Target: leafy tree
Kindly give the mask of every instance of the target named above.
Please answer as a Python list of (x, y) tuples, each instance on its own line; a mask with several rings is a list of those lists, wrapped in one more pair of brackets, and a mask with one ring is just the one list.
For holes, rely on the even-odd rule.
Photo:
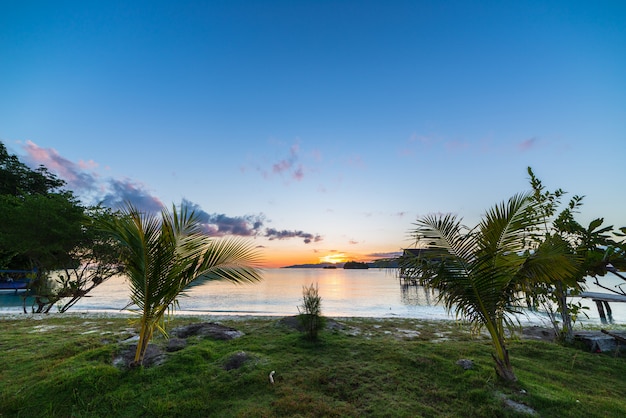
[(82, 216), (82, 208), (71, 193), (61, 189), (65, 183), (42, 166), (35, 170), (30, 169), (15, 156), (8, 153), (3, 143), (0, 142), (0, 268), (30, 269), (36, 266), (40, 278), (44, 275), (47, 268), (56, 268), (55, 261), (60, 253), (67, 249), (67, 244), (79, 233)]
[(122, 212), (122, 216), (101, 222), (101, 227), (121, 244), (121, 261), (129, 282), (131, 303), (139, 314), (140, 337), (134, 359), (134, 365), (142, 364), (146, 350), (155, 330), (159, 330), (165, 334), (165, 314), (176, 307), (178, 297), (192, 286), (210, 280), (226, 280), (235, 283), (257, 281), (261, 279), (260, 272), (255, 266), (258, 255), (252, 246), (236, 238), (217, 240), (212, 239), (201, 232), (199, 218), (194, 212), (183, 206), (171, 211), (164, 209), (160, 216), (142, 213), (129, 203)]
[(542, 219), (534, 213), (530, 194), (517, 195), (487, 211), (478, 225), (469, 230), (455, 215), (429, 215), (417, 220), (411, 233), (417, 244), (424, 245), (430, 250), (420, 252), (418, 257), (402, 257), (402, 266), (406, 272), (411, 272), (415, 280), (426, 287), (438, 290), (440, 299), (448, 310), (453, 310), (477, 329), (484, 327), (488, 330), (492, 341), (497, 374), (508, 382), (516, 380), (509, 358), (505, 337), (505, 329), (514, 325), (512, 314), (518, 312), (524, 289), (534, 283), (564, 278), (571, 274), (575, 267), (574, 260), (566, 255), (562, 242), (558, 240), (545, 240), (538, 246), (533, 246), (536, 241), (529, 239), (529, 233)]
[(542, 183), (535, 175), (529, 166), (528, 172), (533, 193), (532, 198), (535, 202), (534, 209), (536, 215), (542, 218), (536, 239), (541, 240), (558, 238), (565, 242), (569, 253), (578, 257), (580, 262), (570, 276), (550, 283), (536, 284), (530, 293), (536, 303), (544, 306), (549, 313), (554, 329), (562, 341), (573, 341), (573, 324), (582, 309), (581, 302), (573, 303), (568, 296), (577, 294), (583, 290), (586, 276), (591, 276), (596, 280), (611, 271), (611, 267), (626, 268), (626, 259), (623, 244), (616, 241), (612, 226), (603, 226), (603, 218), (594, 219), (585, 227), (575, 220), (575, 214), (579, 213), (583, 203), (584, 196), (574, 195), (563, 209), (559, 212), (565, 192), (560, 188), (552, 192), (546, 190)]
[[(36, 270), (36, 276), (29, 289), (35, 296), (35, 312), (48, 312), (56, 303), (65, 301), (59, 311), (64, 312), (95, 287), (111, 276), (117, 269), (117, 252), (110, 241), (103, 240), (102, 233), (94, 227), (94, 220), (104, 216), (114, 216), (111, 212), (99, 207), (84, 208), (71, 192), (63, 189), (65, 182), (51, 173), (43, 166), (33, 170), (8, 153), (4, 145), (0, 141), (0, 268)], [(51, 271), (63, 271), (61, 278), (57, 284), (50, 280)]]
[(120, 263), (120, 253), (121, 249), (117, 241), (113, 240), (110, 236), (101, 230), (99, 226), (103, 221), (114, 219), (117, 215), (109, 209), (98, 206), (87, 209), (82, 224), (81, 236), (72, 250), (67, 253), (63, 268), (59, 269), (59, 277), (43, 303), (46, 305), (41, 310), (47, 314), (53, 306), (58, 305), (60, 313), (64, 313), (92, 290), (113, 276), (122, 273), (123, 269)]
[(24, 164), (14, 155), (9, 154), (4, 144), (0, 141), (0, 195), (22, 196), (29, 195), (45, 195), (60, 190), (66, 183), (49, 172), (45, 166), (41, 166), (34, 171)]

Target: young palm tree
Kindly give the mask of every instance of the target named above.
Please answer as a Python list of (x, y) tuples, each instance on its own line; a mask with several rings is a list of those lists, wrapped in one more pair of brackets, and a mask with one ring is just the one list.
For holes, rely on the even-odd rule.
[(463, 317), (478, 329), (485, 326), (490, 334), (495, 351), (496, 373), (506, 380), (515, 381), (516, 377), (512, 368), (505, 342), (505, 329), (514, 325), (511, 314), (516, 312), (523, 292), (532, 283), (537, 281), (558, 280), (574, 270), (574, 261), (566, 255), (562, 243), (554, 241), (545, 241), (537, 248), (528, 247), (533, 242), (528, 235), (541, 219), (528, 209), (532, 202), (527, 194), (515, 196), (489, 210), (478, 225), (470, 230), (461, 224), (461, 220), (452, 215), (438, 215), (426, 216), (418, 220), (412, 233), (417, 242), (426, 244), (430, 251), (422, 251), (418, 257), (403, 260), (404, 271), (410, 271), (420, 284), (438, 290), (440, 299), (449, 311), (454, 310), (457, 316)]
[(257, 281), (261, 279), (260, 272), (256, 267), (259, 255), (252, 246), (241, 240), (234, 238), (215, 240), (202, 233), (197, 215), (182, 205), (177, 212), (175, 205), (171, 212), (163, 208), (160, 216), (141, 213), (138, 209), (128, 204), (119, 217), (102, 223), (102, 229), (119, 241), (123, 250), (120, 261), (123, 266), (129, 282), (131, 303), (127, 307), (134, 305), (141, 316), (139, 320), (140, 336), (133, 364), (138, 365), (142, 363), (149, 342), (156, 328), (165, 334), (164, 321), (165, 314), (177, 306), (177, 298), (191, 286), (210, 280), (226, 280), (236, 283)]

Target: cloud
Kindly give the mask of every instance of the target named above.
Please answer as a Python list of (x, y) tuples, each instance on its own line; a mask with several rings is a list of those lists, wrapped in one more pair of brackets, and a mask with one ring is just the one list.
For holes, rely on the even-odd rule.
[(534, 148), (536, 142), (536, 138), (532, 136), (532, 138), (527, 139), (519, 143), (517, 147), (519, 151), (525, 152), (523, 151), (528, 151), (533, 148)]
[(113, 208), (120, 208), (128, 202), (132, 203), (137, 209), (148, 212), (155, 212), (160, 211), (163, 207), (163, 203), (156, 197), (150, 194), (142, 184), (128, 179), (121, 180), (107, 179), (107, 192), (101, 200), (102, 205)]
[(27, 154), (25, 160), (28, 165), (33, 166), (37, 166), (44, 165), (51, 172), (55, 174), (66, 182), (68, 187), (73, 190), (84, 191), (92, 189), (97, 182), (97, 176), (93, 173), (86, 172), (83, 166), (88, 166), (83, 163), (76, 164), (58, 154), (57, 150), (41, 148), (31, 141), (27, 141), (23, 147)]
[(315, 235), (310, 233), (306, 233), (302, 231), (298, 231), (278, 230), (274, 228), (266, 228), (264, 236), (272, 240), (281, 240), (295, 238), (303, 238), (305, 244), (308, 244), (312, 242), (317, 242), (322, 241), (322, 237), (319, 235)]
[(305, 244), (321, 241), (321, 236), (301, 231), (296, 231), (280, 230), (273, 228), (267, 228), (263, 229), (266, 219), (265, 214), (239, 216), (235, 217), (215, 213), (210, 214), (201, 209), (200, 206), (184, 198), (182, 204), (192, 209), (197, 213), (205, 231), (208, 235), (215, 236), (233, 235), (244, 236), (262, 236), (272, 240), (282, 240), (296, 238), (302, 238)]
[[(107, 207), (118, 208), (129, 202), (142, 211), (151, 212), (160, 211), (164, 206), (160, 199), (152, 194), (144, 184), (127, 178), (122, 179), (102, 178), (94, 171), (99, 165), (93, 161), (75, 163), (63, 157), (54, 149), (40, 147), (30, 140), (23, 147), (27, 154), (25, 161), (30, 167), (46, 166), (49, 170), (67, 183), (67, 187), (78, 195), (87, 200), (87, 204), (101, 203)], [(237, 216), (206, 212), (196, 203), (183, 199), (181, 204), (189, 207), (197, 213), (205, 233), (212, 236), (234, 235), (248, 237), (262, 236), (272, 240), (282, 240), (296, 238), (302, 238), (306, 244), (323, 240), (320, 235), (299, 231), (278, 230), (273, 228), (263, 229), (266, 221), (265, 214)], [(301, 178), (305, 173), (301, 167), (295, 169), (292, 174), (296, 177)], [(299, 148), (297, 144), (291, 147), (291, 156), (297, 156)], [(278, 171), (285, 165), (278, 164)]]
[(67, 188), (80, 195), (87, 204), (94, 204), (102, 202), (103, 205), (113, 208), (119, 208), (126, 202), (130, 202), (141, 210), (152, 212), (160, 210), (163, 206), (160, 200), (149, 192), (145, 185), (129, 179), (122, 179), (102, 178), (94, 171), (99, 165), (93, 161), (75, 163), (62, 156), (54, 149), (40, 147), (31, 141), (27, 141), (23, 147), (27, 154), (24, 161), (32, 168), (43, 164), (50, 171), (66, 182)]
[(367, 167), (363, 159), (360, 155), (353, 155), (348, 158), (348, 165), (354, 167), (363, 169)]
[(399, 152), (401, 156), (408, 157), (415, 155), (420, 155), (426, 150), (432, 148), (432, 146), (439, 141), (435, 138), (423, 135), (418, 135), (417, 133), (413, 133), (406, 142), (400, 150)]
[[(289, 155), (282, 158), (269, 164), (269, 168), (261, 166), (257, 166), (256, 169), (264, 178), (268, 179), (275, 175), (289, 178), (293, 180), (299, 181), (303, 180), (308, 170), (301, 161), (300, 146), (298, 142), (295, 142), (289, 149)], [(314, 159), (319, 159), (319, 153), (317, 152), (312, 155)], [(246, 168), (242, 168), (242, 172), (246, 172)]]
[(182, 204), (195, 211), (199, 218), (205, 233), (211, 236), (218, 236), (233, 235), (250, 237), (259, 235), (266, 219), (264, 214), (239, 216), (234, 217), (223, 214), (214, 213), (210, 214), (202, 210), (200, 206), (188, 200), (183, 199)]
[(397, 251), (395, 252), (379, 252), (367, 254), (368, 257), (377, 258), (375, 259), (382, 258), (396, 258), (402, 255), (402, 252)]
[(453, 140), (445, 143), (445, 147), (448, 151), (452, 152), (456, 152), (463, 151), (470, 149), (470, 145), (467, 141), (463, 141)]

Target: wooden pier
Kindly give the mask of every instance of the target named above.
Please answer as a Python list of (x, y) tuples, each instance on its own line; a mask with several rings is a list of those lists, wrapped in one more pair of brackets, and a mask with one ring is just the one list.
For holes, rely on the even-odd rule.
[(623, 350), (626, 346), (626, 332), (622, 331), (608, 331), (603, 329), (600, 331), (574, 331), (574, 337), (575, 339), (583, 342), (589, 349), (592, 353), (610, 352), (614, 352), (616, 353)]
[(600, 318), (602, 323), (606, 323), (613, 322), (612, 311), (609, 302), (626, 302), (626, 295), (622, 295), (606, 293), (594, 292), (583, 292), (572, 297), (588, 298), (595, 302), (599, 313)]

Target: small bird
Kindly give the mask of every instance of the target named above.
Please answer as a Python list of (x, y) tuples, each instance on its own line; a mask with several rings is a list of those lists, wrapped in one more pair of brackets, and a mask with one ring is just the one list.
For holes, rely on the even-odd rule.
[(269, 375), (269, 380), (271, 384), (274, 384), (274, 377), (273, 377), (275, 373), (275, 371), (271, 371)]

